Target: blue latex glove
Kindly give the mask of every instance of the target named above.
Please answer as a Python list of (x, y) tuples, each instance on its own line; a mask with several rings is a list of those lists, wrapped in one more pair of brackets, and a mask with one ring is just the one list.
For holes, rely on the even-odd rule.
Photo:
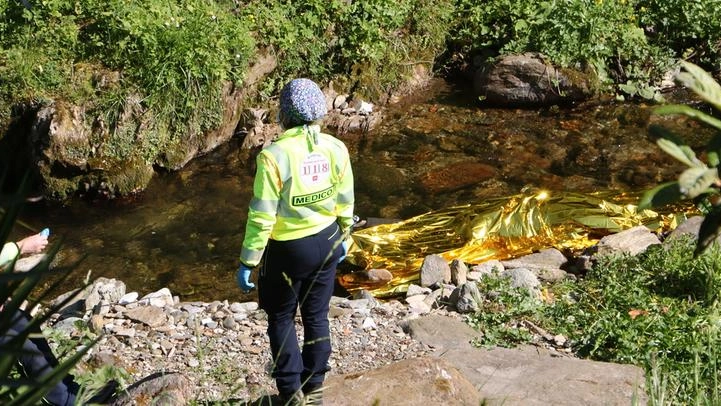
[(243, 264), (241, 264), (237, 272), (236, 276), (238, 285), (244, 293), (248, 293), (255, 288), (255, 284), (249, 281), (252, 269)]
[(342, 262), (346, 257), (348, 252), (349, 244), (347, 241), (348, 240), (343, 240), (341, 244), (343, 251), (343, 252), (341, 256), (338, 261), (338, 263)]
[(42, 235), (48, 237), (50, 234), (50, 230), (47, 228), (43, 229), (40, 233)]

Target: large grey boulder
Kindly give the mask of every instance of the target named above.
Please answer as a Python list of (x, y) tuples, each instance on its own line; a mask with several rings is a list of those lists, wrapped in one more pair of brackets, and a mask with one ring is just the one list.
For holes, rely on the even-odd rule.
[(560, 69), (555, 67), (541, 55), (536, 53), (519, 54), (503, 56), (493, 63), (482, 67), (475, 73), (474, 86), (477, 95), (492, 104), (511, 106), (518, 105), (550, 105), (585, 100), (593, 94), (594, 84), (596, 80), (591, 74), (570, 69)]
[(488, 405), (629, 405), (635, 400), (641, 405), (646, 403), (644, 370), (635, 366), (600, 362), (574, 358), (533, 346), (522, 346), (512, 349), (498, 347), (487, 349), (472, 347), (472, 341), (482, 335), (461, 321), (453, 318), (437, 315), (429, 315), (408, 322), (406, 329), (413, 338), (436, 349), (435, 354), (456, 367), (471, 382), (478, 388), (481, 396)]
[(641, 225), (620, 232), (603, 237), (593, 249), (594, 253), (593, 257), (596, 258), (606, 255), (612, 255), (624, 253), (632, 255), (636, 255), (645, 251), (649, 246), (661, 244), (659, 238), (645, 226)]
[[(679, 238), (689, 238), (695, 241), (698, 240), (701, 226), (706, 217), (700, 216), (693, 216), (683, 222), (670, 233), (664, 242), (665, 245)], [(715, 238), (715, 244), (720, 245), (721, 247), (721, 235)]]
[(444, 359), (431, 357), (403, 360), (375, 370), (330, 377), (326, 380), (324, 392), (324, 404), (335, 405), (361, 406), (374, 405), (480, 405), (482, 400), (473, 384), (460, 373), (458, 369)]
[(109, 404), (115, 406), (145, 405), (164, 406), (186, 405), (191, 404), (194, 399), (193, 394), (194, 383), (186, 376), (180, 373), (168, 372), (170, 373), (160, 373), (149, 376), (134, 384), (128, 388)]
[(682, 238), (682, 236), (686, 236), (691, 238), (695, 240), (698, 239), (700, 228), (704, 220), (704, 216), (694, 216), (679, 224), (675, 229), (671, 231), (665, 241), (671, 241), (675, 239)]

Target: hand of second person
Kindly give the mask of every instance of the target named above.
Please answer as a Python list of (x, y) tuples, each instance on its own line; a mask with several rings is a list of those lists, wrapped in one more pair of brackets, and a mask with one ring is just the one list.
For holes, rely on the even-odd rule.
[(38, 233), (27, 237), (21, 240), (17, 243), (21, 254), (31, 254), (38, 253), (44, 250), (48, 243), (48, 237), (42, 233)]
[(255, 288), (255, 284), (250, 281), (250, 276), (253, 270), (244, 264), (241, 264), (237, 272), (236, 276), (238, 285), (244, 293), (248, 293)]

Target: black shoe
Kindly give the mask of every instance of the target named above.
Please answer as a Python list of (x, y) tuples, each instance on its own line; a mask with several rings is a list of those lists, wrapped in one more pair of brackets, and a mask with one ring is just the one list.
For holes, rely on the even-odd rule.
[(324, 387), (320, 386), (309, 390), (306, 390), (304, 400), (305, 401), (304, 406), (323, 406), (323, 388)]
[(119, 385), (117, 381), (112, 380), (107, 383), (101, 388), (88, 400), (88, 404), (108, 404), (114, 397), (116, 391)]
[(280, 394), (278, 397), (278, 406), (304, 406), (305, 404), (303, 395), (302, 391), (298, 390), (298, 391), (288, 394)]

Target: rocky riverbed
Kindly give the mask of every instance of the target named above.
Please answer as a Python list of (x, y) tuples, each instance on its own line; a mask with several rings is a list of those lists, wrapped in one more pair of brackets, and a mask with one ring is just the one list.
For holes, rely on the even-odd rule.
[[(189, 402), (196, 401), (254, 400), (276, 392), (269, 374), (271, 363), (265, 313), (254, 302), (238, 303), (221, 302), (199, 303), (179, 303), (166, 288), (136, 301), (124, 293), (124, 284), (118, 280), (99, 279), (80, 296), (86, 298), (78, 303), (91, 317), (84, 316), (90, 331), (77, 328), (82, 317), (73, 316), (51, 320), (52, 328), (70, 336), (103, 332), (104, 336), (92, 351), (88, 365), (114, 365), (128, 371), (131, 376), (128, 385), (160, 372), (176, 372), (193, 384), (179, 396)], [(333, 297), (330, 315), (332, 339), (334, 350), (330, 363), (334, 375), (373, 369), (400, 360), (429, 354), (433, 349), (416, 341), (403, 330), (401, 321), (414, 315), (407, 306), (396, 300), (381, 302), (370, 299), (349, 299)], [(298, 321), (299, 337), (302, 341), (302, 327)]]

